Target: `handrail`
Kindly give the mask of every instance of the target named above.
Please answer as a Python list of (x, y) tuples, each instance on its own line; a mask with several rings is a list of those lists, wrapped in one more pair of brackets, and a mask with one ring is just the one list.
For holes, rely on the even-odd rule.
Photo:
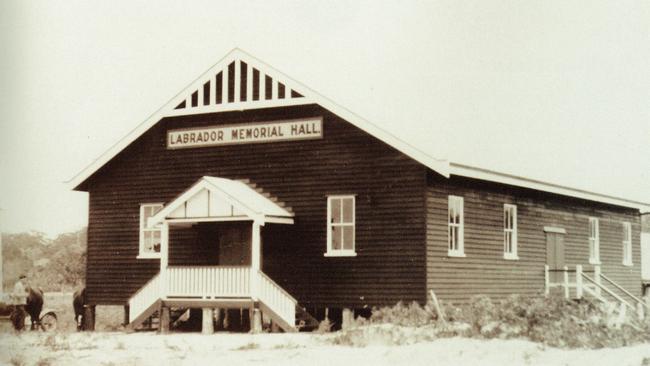
[[(562, 272), (575, 273), (578, 271), (574, 269), (550, 269), (549, 267), (548, 272)], [(592, 270), (582, 270), (582, 272), (590, 273), (594, 273), (596, 271)]]
[(261, 271), (257, 270), (258, 277), (256, 276), (259, 285), (257, 293), (259, 297), (260, 303), (269, 308), (274, 313), (291, 329), (295, 326), (295, 320), (297, 301), (280, 286)]
[(605, 275), (601, 273), (601, 278), (603, 278), (611, 284), (620, 290), (633, 299), (638, 303), (641, 303), (642, 305), (650, 308), (650, 305), (647, 304), (642, 300), (638, 298), (634, 295), (618, 284)]
[(595, 291), (594, 291), (590, 288), (586, 286), (583, 286), (583, 291), (587, 292), (587, 293), (601, 301), (605, 302), (605, 298), (604, 298)]
[(187, 268), (195, 269), (206, 268), (221, 268), (219, 269), (233, 268), (237, 269), (244, 268), (251, 268), (250, 266), (244, 265), (171, 265), (167, 267), (168, 269)]
[(137, 296), (143, 291), (145, 290), (150, 283), (156, 280), (160, 273), (158, 272), (148, 281), (134, 293), (131, 297), (132, 298), (136, 297)]
[(132, 296), (129, 300), (129, 322), (131, 322), (139, 316), (149, 307), (157, 301), (160, 297), (160, 292), (161, 278), (160, 274), (157, 274), (151, 279)]
[(613, 297), (618, 301), (624, 304), (633, 310), (636, 310), (634, 306), (633, 306), (625, 300), (615, 293), (610, 290), (606, 287), (596, 282), (597, 281), (588, 276), (583, 273), (583, 277), (593, 283), (598, 287), (606, 292)]
[(560, 272), (575, 273), (576, 271), (577, 270), (563, 269), (548, 269), (549, 272)]
[(258, 269), (258, 273), (264, 278), (270, 282), (286, 296), (292, 300), (290, 301), (292, 301), (297, 304), (299, 302), (298, 301), (279, 285), (263, 272), (259, 270)]

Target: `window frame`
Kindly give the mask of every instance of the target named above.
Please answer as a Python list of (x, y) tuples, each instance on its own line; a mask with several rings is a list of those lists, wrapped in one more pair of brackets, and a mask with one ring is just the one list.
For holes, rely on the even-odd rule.
[[(503, 211), (504, 215), (503, 230), (504, 235), (503, 244), (504, 244), (503, 251), (503, 258), (509, 260), (518, 260), (518, 238), (517, 215), (517, 206), (513, 204), (503, 204), (504, 209)], [(509, 228), (505, 225), (507, 224), (506, 216), (508, 213), (511, 209), (511, 220), (512, 226), (513, 227)], [(508, 233), (511, 233), (511, 242), (510, 244), (511, 250), (507, 251), (508, 247), (507, 243)]]
[[(589, 263), (593, 265), (601, 265), (600, 253), (599, 219), (595, 217), (589, 217), (589, 221), (588, 228), (589, 232), (588, 236), (589, 254)], [(592, 230), (592, 224), (595, 224), (595, 230)], [(592, 236), (592, 233), (595, 233), (595, 236)], [(593, 245), (591, 244), (593, 240)]]
[[(326, 235), (327, 249), (323, 256), (327, 257), (353, 257), (357, 256), (356, 249), (356, 196), (352, 194), (346, 195), (333, 195), (327, 196), (327, 216)], [(332, 244), (332, 227), (352, 227), (352, 249), (344, 249), (344, 241), (341, 242), (341, 249), (333, 249)], [(343, 201), (347, 199), (352, 199), (352, 209), (351, 222), (343, 222), (344, 213), (343, 212)], [(341, 223), (332, 223), (332, 203), (335, 200), (341, 200), (340, 211)]]
[(623, 258), (622, 264), (625, 266), (633, 266), (632, 245), (632, 228), (630, 222), (622, 222), (623, 230), (623, 238), (622, 242)]
[(158, 211), (164, 207), (164, 203), (160, 202), (153, 202), (149, 203), (141, 203), (139, 210), (139, 249), (137, 259), (161, 259), (161, 252), (147, 252), (144, 250), (145, 238), (145, 232), (154, 232), (158, 231), (162, 233), (162, 227), (147, 228), (144, 219), (144, 215), (145, 209), (153, 206), (158, 208)]
[[(461, 196), (449, 195), (448, 198), (447, 227), (448, 238), (447, 239), (447, 257), (466, 257), (464, 249), (464, 198)], [(459, 202), (459, 223), (454, 223), (450, 221), (451, 216), (450, 214), (452, 207), (452, 203), (456, 203), (454, 202)], [(451, 227), (458, 227), (458, 235), (456, 238), (457, 242), (456, 245), (457, 249), (453, 249), (449, 246), (452, 242)]]

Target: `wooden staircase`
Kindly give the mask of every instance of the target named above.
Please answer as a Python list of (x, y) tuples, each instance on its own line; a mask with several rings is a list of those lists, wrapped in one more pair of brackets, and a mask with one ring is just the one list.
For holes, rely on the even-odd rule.
[[(642, 321), (650, 309), (650, 305), (601, 272), (600, 266), (594, 266), (593, 271), (584, 271), (582, 265), (577, 265), (574, 271), (565, 266), (559, 270), (550, 270), (548, 264), (545, 267), (545, 294), (548, 296), (552, 288), (562, 288), (565, 298), (572, 298), (579, 300), (587, 296), (595, 299), (607, 305), (611, 312), (618, 311), (618, 321), (621, 322), (628, 311), (636, 313), (638, 318)], [(562, 282), (554, 282), (550, 280), (552, 271), (562, 273)]]
[[(250, 309), (259, 308), (265, 316), (280, 327), (284, 332), (297, 332), (301, 324), (296, 319), (297, 301), (289, 294), (261, 271), (254, 271), (249, 268), (207, 267), (170, 267), (170, 271), (161, 277), (159, 273), (132, 296), (129, 302), (129, 323), (126, 329), (131, 331), (141, 328), (143, 323), (157, 317), (162, 308), (209, 308), (232, 309)], [(219, 283), (221, 279), (230, 283)]]

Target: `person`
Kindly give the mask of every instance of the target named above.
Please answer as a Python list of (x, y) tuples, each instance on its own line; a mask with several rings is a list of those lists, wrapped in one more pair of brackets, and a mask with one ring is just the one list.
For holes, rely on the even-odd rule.
[(11, 295), (12, 301), (13, 306), (14, 304), (14, 311), (11, 316), (11, 319), (15, 329), (18, 330), (22, 330), (24, 327), (24, 323), (26, 315), (26, 311), (25, 308), (27, 303), (27, 299), (29, 295), (28, 288), (28, 281), (26, 275), (20, 275), (18, 281), (15, 283), (13, 291)]

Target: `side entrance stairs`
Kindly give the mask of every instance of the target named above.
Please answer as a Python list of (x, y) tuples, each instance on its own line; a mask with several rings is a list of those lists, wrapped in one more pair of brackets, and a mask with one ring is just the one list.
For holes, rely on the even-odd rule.
[[(594, 266), (593, 270), (589, 271), (584, 270), (582, 265), (576, 265), (575, 271), (565, 266), (561, 269), (550, 269), (547, 264), (545, 267), (545, 294), (548, 296), (553, 288), (558, 288), (562, 290), (566, 299), (573, 298), (579, 300), (585, 297), (591, 297), (607, 305), (610, 313), (617, 313), (616, 321), (616, 325), (620, 325), (624, 320), (628, 312), (636, 313), (639, 320), (643, 320), (647, 316), (650, 309), (650, 305), (601, 272), (600, 266)], [(561, 277), (559, 281), (557, 277)]]

